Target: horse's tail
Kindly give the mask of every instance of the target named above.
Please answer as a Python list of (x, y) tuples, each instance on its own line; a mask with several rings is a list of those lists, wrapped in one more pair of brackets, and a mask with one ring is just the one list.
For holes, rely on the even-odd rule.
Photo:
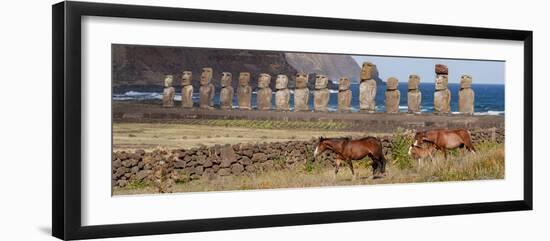
[(382, 173), (385, 173), (386, 163), (387, 165), (387, 160), (385, 157), (383, 147), (383, 142), (386, 141), (390, 142), (389, 141), (388, 139), (378, 138), (379, 145), (380, 151), (379, 158), (378, 158), (380, 163), (379, 167), (380, 169), (378, 170)]

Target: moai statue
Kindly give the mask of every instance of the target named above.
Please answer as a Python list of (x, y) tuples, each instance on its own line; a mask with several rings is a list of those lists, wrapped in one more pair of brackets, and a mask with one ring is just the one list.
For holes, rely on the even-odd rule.
[(269, 74), (263, 73), (259, 75), (258, 84), (257, 99), (256, 97), (257, 103), (257, 108), (260, 110), (271, 110), (272, 106), (272, 91), (270, 87), (271, 77)]
[(474, 112), (474, 104), (475, 94), (472, 88), (471, 89), (472, 81), (472, 76), (470, 75), (463, 75), (462, 74), (460, 83), (459, 100), (459, 112), (467, 114), (473, 114)]
[(309, 111), (309, 103), (308, 105), (309, 99), (308, 78), (308, 74), (307, 74), (303, 72), (299, 72), (296, 76), (295, 87), (294, 99), (295, 111)]
[(328, 87), (328, 77), (325, 75), (318, 74), (316, 77), (315, 83), (314, 100), (314, 110), (318, 112), (327, 112), (328, 110), (328, 104), (330, 97), (330, 93)]
[(386, 109), (387, 114), (388, 113), (398, 113), (399, 111), (400, 96), (400, 92), (398, 89), (398, 79), (394, 77), (389, 77), (386, 83), (385, 101)]
[(239, 85), (237, 91), (237, 95), (239, 110), (251, 110), (251, 101), (252, 89), (250, 85), (249, 86), (250, 78), (250, 73), (248, 72), (241, 72), (239, 76)]
[(436, 76), (435, 86), (434, 101), (434, 113), (450, 113), (450, 107), (451, 93), (448, 88), (448, 69), (446, 65), (440, 64), (436, 64), (435, 68)]
[(230, 110), (233, 108), (233, 103), (234, 89), (232, 86), (232, 74), (228, 72), (224, 72), (223, 71), (221, 80), (220, 101), (220, 107), (221, 109)]
[(165, 75), (164, 82), (163, 101), (163, 107), (172, 107), (174, 106), (175, 88), (171, 85), (173, 85), (173, 75)]
[(364, 62), (361, 71), (360, 76), (361, 80), (360, 87), (360, 109), (365, 111), (372, 112), (376, 111), (376, 100), (375, 102), (377, 86), (376, 80), (373, 79), (373, 74), (375, 70), (376, 66), (369, 62)]
[(182, 79), (182, 87), (181, 91), (182, 101), (182, 107), (187, 108), (192, 108), (193, 106), (193, 98), (192, 100), (193, 94), (192, 75), (192, 71), (183, 71), (181, 81)]
[(350, 87), (351, 83), (348, 77), (342, 77), (339, 79), (339, 83), (338, 90), (339, 88), (338, 95), (338, 107), (339, 111), (344, 112), (349, 112), (351, 109), (351, 105), (352, 93)]
[(206, 67), (202, 69), (202, 71), (200, 81), (200, 108), (207, 109), (213, 109), (214, 107), (214, 103), (215, 87), (211, 82), (213, 73), (213, 69), (209, 67)]
[(289, 101), (290, 99), (290, 91), (288, 88), (288, 77), (285, 75), (278, 75), (276, 80), (276, 84), (275, 88), (276, 88), (275, 100), (276, 106), (276, 110), (281, 111), (289, 111), (290, 109)]
[(408, 87), (407, 99), (408, 103), (408, 112), (411, 113), (417, 113), (421, 112), (421, 103), (422, 95), (419, 89), (420, 77), (414, 74), (409, 76)]

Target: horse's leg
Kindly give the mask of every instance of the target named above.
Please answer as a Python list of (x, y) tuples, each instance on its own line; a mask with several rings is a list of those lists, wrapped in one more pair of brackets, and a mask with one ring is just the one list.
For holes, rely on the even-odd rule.
[(447, 151), (445, 147), (444, 147), (440, 150), (442, 151), (444, 155), (444, 159), (447, 160)]
[(337, 158), (336, 160), (336, 164), (334, 174), (334, 180), (336, 180), (337, 174), (339, 170), (339, 165), (340, 167), (341, 160)]
[(346, 160), (347, 164), (348, 164), (351, 171), (352, 176), (352, 180), (355, 180), (355, 175), (353, 165), (352, 160)]

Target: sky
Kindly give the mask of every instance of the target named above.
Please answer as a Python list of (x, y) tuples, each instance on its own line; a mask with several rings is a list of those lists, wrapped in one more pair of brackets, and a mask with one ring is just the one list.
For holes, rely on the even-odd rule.
[(472, 75), (473, 83), (486, 84), (504, 84), (505, 78), (504, 74), (505, 62), (501, 61), (462, 60), (448, 59), (426, 58), (398, 57), (376, 56), (352, 56), (357, 63), (361, 66), (364, 61), (369, 61), (375, 64), (378, 69), (380, 78), (385, 81), (390, 77), (395, 77), (401, 82), (407, 82), (409, 74), (417, 74), (421, 77), (421, 82), (429, 83), (433, 83), (435, 79), (435, 64), (444, 64), (448, 66), (449, 70), (449, 83), (460, 83), (460, 75), (467, 74)]

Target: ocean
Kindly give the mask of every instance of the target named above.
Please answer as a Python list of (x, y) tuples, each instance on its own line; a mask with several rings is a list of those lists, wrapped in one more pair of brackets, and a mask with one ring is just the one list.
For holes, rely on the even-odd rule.
[[(492, 84), (473, 84), (472, 87), (475, 93), (474, 112), (478, 115), (504, 115), (505, 107), (505, 86)], [(115, 101), (141, 101), (162, 100), (162, 87), (154, 86), (156, 87), (143, 87), (133, 90), (130, 88), (113, 88), (113, 94), (112, 99)], [(421, 83), (420, 88), (422, 96), (421, 108), (422, 112), (433, 112), (433, 105), (434, 83)], [(451, 112), (458, 112), (458, 100), (459, 84), (455, 83), (450, 83), (449, 88), (451, 92)], [(352, 96), (352, 100), (351, 107), (353, 113), (359, 111), (359, 84), (351, 84)], [(407, 84), (400, 84), (399, 89), (401, 93), (399, 112), (407, 112)], [(376, 98), (377, 107), (377, 111), (381, 112), (385, 111), (384, 99), (385, 85), (379, 85)], [(331, 94), (329, 102), (329, 111), (337, 111), (338, 106), (337, 101), (338, 90), (330, 90)], [(198, 105), (199, 97), (198, 88), (193, 95), (194, 102)], [(176, 100), (181, 102), (181, 89), (176, 88)], [(313, 109), (313, 89), (310, 98), (310, 108)], [(254, 91), (252, 95), (252, 104), (256, 103), (256, 92)], [(219, 88), (215, 98), (215, 103), (219, 103)], [(293, 106), (293, 94), (290, 99), (291, 110)], [(237, 99), (235, 95), (234, 102), (236, 108)], [(273, 95), (273, 102), (276, 100)], [(294, 90), (291, 90), (292, 95)]]

